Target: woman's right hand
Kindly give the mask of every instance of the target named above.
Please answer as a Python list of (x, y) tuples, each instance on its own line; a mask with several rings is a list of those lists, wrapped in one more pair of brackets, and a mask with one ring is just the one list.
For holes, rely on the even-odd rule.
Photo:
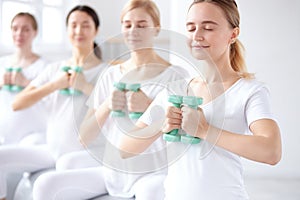
[(163, 133), (167, 133), (175, 129), (179, 129), (181, 128), (182, 118), (182, 112), (180, 108), (177, 108), (173, 106), (169, 106), (166, 113), (166, 117), (163, 125), (162, 130)]
[(124, 109), (126, 105), (126, 96), (124, 91), (116, 90), (114, 90), (111, 94), (109, 98), (109, 104), (108, 106), (110, 110), (124, 110)]
[(2, 85), (7, 85), (11, 84), (11, 79), (12, 75), (11, 72), (4, 72), (4, 73), (0, 75), (0, 87), (4, 86)]

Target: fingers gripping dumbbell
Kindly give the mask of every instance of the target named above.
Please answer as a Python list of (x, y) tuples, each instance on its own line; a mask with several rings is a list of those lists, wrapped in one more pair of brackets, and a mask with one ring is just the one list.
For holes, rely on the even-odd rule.
[[(126, 84), (126, 90), (132, 91), (134, 92), (138, 92), (141, 86), (141, 84)], [(141, 117), (143, 113), (144, 112), (130, 112), (129, 114), (129, 118), (133, 119), (137, 119)]]
[[(6, 84), (4, 86), (3, 84), (3, 89), (11, 92), (19, 92), (25, 88), (23, 87), (18, 85)], [(22, 68), (16, 67), (8, 67), (7, 69), (6, 67), (6, 72), (11, 73), (20, 73), (22, 72)]]
[[(114, 86), (117, 90), (121, 91), (125, 91), (126, 88), (126, 84), (122, 82), (116, 82), (115, 84), (114, 82)], [(123, 117), (125, 116), (125, 112), (121, 110), (115, 110), (111, 111), (112, 118), (113, 117)]]
[[(203, 99), (198, 97), (192, 96), (184, 96), (183, 99), (183, 105), (185, 105), (193, 109), (196, 109), (197, 111), (198, 106), (202, 104), (203, 100)], [(183, 134), (182, 136), (181, 134), (181, 142), (188, 144), (195, 144), (200, 143), (201, 139), (187, 134)]]
[[(163, 139), (170, 142), (179, 142), (181, 139), (181, 137), (179, 133), (178, 134), (179, 129), (175, 129), (167, 133), (163, 134)], [(170, 95), (168, 98), (168, 102), (172, 103), (174, 107), (180, 108), (183, 100), (183, 97), (178, 95)]]
[[(65, 88), (60, 90), (60, 93), (64, 95), (81, 95), (82, 93), (82, 92), (73, 88)], [(63, 71), (70, 74), (70, 71), (73, 71), (77, 73), (82, 73), (82, 67), (77, 66), (73, 67), (65, 66), (61, 68), (61, 71)]]
[[(203, 99), (198, 97), (192, 96), (184, 96), (184, 97), (176, 95), (171, 95), (168, 97), (168, 101), (173, 104), (173, 106), (179, 108), (183, 105), (185, 105), (191, 108), (195, 109), (199, 108), (197, 107), (202, 104), (203, 100)], [(178, 129), (174, 129), (168, 133), (163, 134), (163, 139), (170, 142), (178, 142), (180, 141), (187, 144), (195, 144), (200, 143), (201, 139), (187, 134), (182, 134), (181, 136), (178, 132), (180, 131)]]

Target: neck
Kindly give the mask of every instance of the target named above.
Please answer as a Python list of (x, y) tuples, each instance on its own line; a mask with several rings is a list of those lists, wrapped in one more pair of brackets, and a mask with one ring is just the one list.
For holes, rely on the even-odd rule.
[(39, 56), (33, 53), (31, 49), (32, 48), (18, 48), (14, 54), (12, 56), (12, 66), (21, 67), (26, 67), (33, 63)]
[(204, 74), (205, 82), (209, 84), (209, 83), (224, 82), (231, 81), (240, 77), (236, 71), (234, 71), (232, 67), (229, 59), (225, 59), (230, 57), (228, 56), (224, 56), (219, 59), (214, 59), (214, 61), (211, 61), (211, 60), (204, 62), (206, 63), (204, 66)]
[(140, 50), (131, 52), (131, 63), (132, 63), (137, 67), (143, 66), (144, 65), (154, 63), (161, 62), (161, 58), (151, 49), (142, 49), (144, 50)]
[(35, 55), (32, 51), (31, 47), (27, 47), (29, 48), (17, 48), (14, 55), (14, 58), (19, 59), (25, 59), (30, 58), (34, 55)]
[(70, 61), (70, 64), (73, 65), (80, 66), (86, 69), (93, 67), (99, 64), (100, 64), (101, 60), (94, 54), (93, 49), (89, 49), (91, 48), (87, 49), (73, 49), (73, 55)]
[(94, 49), (73, 49), (72, 64), (74, 65), (83, 66), (83, 65), (86, 61), (87, 60), (94, 55), (93, 50)]

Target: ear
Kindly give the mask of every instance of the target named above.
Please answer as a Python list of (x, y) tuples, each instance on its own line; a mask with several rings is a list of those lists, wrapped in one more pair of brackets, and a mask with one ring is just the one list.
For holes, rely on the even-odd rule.
[(159, 36), (158, 35), (160, 32), (161, 27), (160, 26), (156, 26), (158, 27), (155, 27), (155, 36)]
[(232, 32), (230, 43), (234, 43), (237, 39), (240, 33), (240, 31), (239, 27), (235, 27)]

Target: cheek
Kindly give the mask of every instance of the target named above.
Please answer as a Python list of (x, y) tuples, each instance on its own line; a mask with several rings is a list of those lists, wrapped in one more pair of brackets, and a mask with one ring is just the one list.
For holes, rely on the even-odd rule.
[(193, 40), (193, 38), (189, 35), (187, 35), (186, 42), (187, 46), (191, 49), (192, 44)]

